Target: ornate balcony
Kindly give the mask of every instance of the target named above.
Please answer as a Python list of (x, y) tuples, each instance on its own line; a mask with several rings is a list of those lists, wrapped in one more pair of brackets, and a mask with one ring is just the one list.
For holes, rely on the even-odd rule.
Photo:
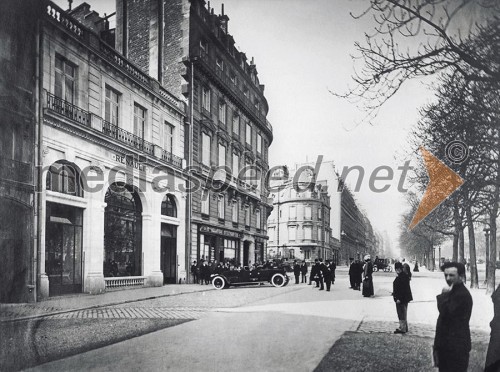
[(106, 136), (135, 149), (162, 160), (178, 168), (182, 168), (182, 158), (162, 149), (155, 150), (158, 146), (150, 142), (143, 139), (138, 136), (104, 120), (103, 119), (80, 108), (46, 91), (47, 103), (46, 107), (49, 112), (53, 112), (66, 118), (77, 124), (99, 132)]

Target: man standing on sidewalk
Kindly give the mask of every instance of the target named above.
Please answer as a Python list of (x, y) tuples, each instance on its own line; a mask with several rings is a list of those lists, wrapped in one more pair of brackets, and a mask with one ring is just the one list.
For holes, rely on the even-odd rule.
[(304, 259), (300, 267), (301, 271), (302, 279), (302, 283), (306, 283), (307, 279), (307, 277), (308, 269), (307, 264), (305, 260)]
[(297, 260), (294, 260), (293, 270), (295, 278), (295, 284), (299, 284), (299, 280), (301, 271), (300, 267), (297, 262)]
[(439, 312), (439, 316), (437, 321), (434, 345), (434, 360), (435, 366), (439, 367), (439, 371), (445, 371), (456, 372), (467, 371), (469, 360), (469, 353), (471, 349), (471, 338), (469, 324), (473, 304), (471, 295), (463, 283), (462, 279), (464, 268), (462, 264), (455, 262), (447, 262), (441, 268), (444, 274), (448, 286), (444, 288), (442, 294), (437, 296), (437, 304)]
[(400, 327), (393, 332), (397, 334), (399, 333), (403, 334), (408, 332), (407, 315), (408, 303), (413, 300), (410, 286), (410, 282), (409, 278), (403, 269), (403, 264), (400, 262), (395, 262), (395, 269), (397, 276), (393, 283), (393, 291), (392, 295), (396, 304), (396, 308), (399, 321)]

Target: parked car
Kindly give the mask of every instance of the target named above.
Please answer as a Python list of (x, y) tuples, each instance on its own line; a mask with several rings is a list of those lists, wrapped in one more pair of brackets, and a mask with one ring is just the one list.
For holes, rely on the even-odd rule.
[(212, 274), (211, 277), (212, 285), (217, 289), (227, 288), (230, 286), (245, 285), (257, 283), (263, 283), (267, 282), (276, 287), (282, 287), (288, 284), (289, 280), (284, 267), (270, 268), (259, 267), (252, 270), (246, 268), (239, 270), (226, 270), (220, 273)]
[(374, 272), (382, 270), (382, 271), (387, 272), (392, 272), (392, 266), (389, 258), (383, 259), (385, 258), (377, 258), (374, 262), (373, 266), (373, 270)]

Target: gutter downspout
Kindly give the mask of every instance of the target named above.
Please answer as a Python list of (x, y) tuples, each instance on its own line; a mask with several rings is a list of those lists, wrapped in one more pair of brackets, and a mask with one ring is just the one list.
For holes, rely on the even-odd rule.
[(194, 114), (194, 60), (190, 59), (190, 81), (189, 104), (189, 123), (188, 146), (188, 157), (187, 161), (188, 177), (187, 197), (186, 216), (187, 249), (186, 256), (186, 284), (190, 282), (191, 276), (190, 268), (192, 249), (192, 190), (190, 189), (192, 176), (193, 152), (193, 136)]

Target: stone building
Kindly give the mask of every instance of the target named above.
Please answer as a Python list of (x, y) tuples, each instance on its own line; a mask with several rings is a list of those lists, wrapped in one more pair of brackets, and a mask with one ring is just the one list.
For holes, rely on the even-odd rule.
[(311, 167), (295, 170), (301, 174), (295, 173), (289, 176), (280, 167), (272, 177), (280, 180), (272, 184), (271, 195), (274, 207), (268, 219), (268, 228), (269, 240), (267, 248), (267, 259), (304, 260), (309, 262), (319, 258), (337, 261), (337, 250), (332, 236), (331, 219), (331, 200), (329, 187), (326, 181), (316, 181), (313, 175), (315, 169)]
[[(186, 111), (185, 103), (165, 88), (158, 79), (152, 77), (114, 48), (115, 30), (109, 30), (107, 18), (102, 18), (85, 3), (70, 11), (64, 11), (52, 2), (44, 0), (21, 5), (22, 11), (33, 11), (34, 42), (30, 46), (31, 53), (14, 55), (17, 62), (26, 57), (26, 72), (34, 84), (25, 88), (33, 97), (32, 125), (23, 136), (29, 148), (18, 160), (30, 166), (33, 148), (38, 149), (35, 197), (32, 201), (36, 211), (36, 225), (32, 247), (34, 254), (30, 255), (30, 248), (21, 260), (31, 260), (32, 270), (27, 272), (28, 282), (33, 284), (38, 298), (69, 293), (98, 293), (110, 288), (140, 285), (157, 286), (186, 279), (185, 251), (185, 189), (187, 178), (184, 169), (184, 126)], [(13, 27), (3, 37), (19, 32), (19, 28)], [(11, 146), (18, 148), (14, 135)], [(25, 229), (33, 228), (28, 222)]]
[(189, 105), (189, 115), (186, 136), (185, 154), (195, 190), (187, 195), (188, 210), (187, 223), (189, 227), (187, 241), (189, 246), (186, 258), (191, 260), (228, 261), (245, 265), (262, 260), (267, 239), (266, 220), (272, 206), (268, 202), (268, 193), (263, 179), (268, 169), (268, 148), (272, 141), (272, 127), (267, 120), (268, 104), (253, 60), (249, 62), (245, 54), (236, 49), (234, 39), (229, 32), (229, 17), (223, 13), (217, 16), (206, 4), (204, 0), (148, 0), (137, 2), (117, 0), (116, 48), (127, 56), (144, 71), (155, 77), (174, 94), (185, 97)]
[(35, 95), (36, 55), (36, 36), (37, 14), (35, 1), (22, 2), (2, 1), (0, 5), (0, 163), (0, 302), (25, 302), (34, 300), (35, 292), (36, 273), (34, 268), (37, 258), (34, 248), (36, 241), (35, 201), (36, 200), (34, 170), (36, 151), (35, 145), (36, 131), (35, 113), (37, 108)]

